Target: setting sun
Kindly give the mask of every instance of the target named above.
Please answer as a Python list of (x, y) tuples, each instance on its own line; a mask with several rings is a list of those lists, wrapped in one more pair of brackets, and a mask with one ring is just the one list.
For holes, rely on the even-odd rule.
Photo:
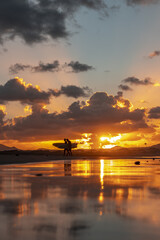
[(120, 133), (118, 136), (110, 137), (104, 136), (100, 137), (100, 147), (103, 149), (110, 149), (116, 146), (116, 144), (115, 143), (122, 138), (122, 136)]

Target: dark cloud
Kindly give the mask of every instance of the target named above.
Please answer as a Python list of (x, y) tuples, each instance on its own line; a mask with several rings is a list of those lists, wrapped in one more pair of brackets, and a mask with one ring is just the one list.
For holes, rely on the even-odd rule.
[(114, 96), (118, 99), (123, 97), (123, 92), (122, 91), (118, 91), (116, 96)]
[(52, 72), (59, 71), (59, 61), (55, 60), (54, 62), (50, 63), (46, 63), (40, 62), (39, 65), (35, 66), (30, 65), (26, 65), (17, 63), (11, 66), (10, 65), (9, 72), (12, 74), (16, 74), (22, 71), (24, 71), (28, 69), (32, 71), (33, 72)]
[(146, 78), (143, 80), (141, 80), (135, 77), (129, 77), (125, 79), (124, 78), (123, 82), (126, 83), (133, 85), (145, 85), (145, 86), (149, 85), (153, 85), (154, 84), (151, 80), (150, 78)]
[[(63, 138), (64, 134), (73, 137), (77, 137), (81, 134), (85, 132), (93, 133), (106, 132), (118, 133), (138, 131), (141, 129), (141, 131), (149, 131), (149, 128), (145, 121), (145, 110), (139, 109), (131, 110), (130, 107), (131, 103), (127, 100), (122, 98), (117, 100), (117, 96), (115, 97), (104, 92), (97, 92), (92, 95), (85, 105), (78, 101), (73, 103), (69, 106), (68, 110), (61, 113), (50, 113), (47, 109), (43, 108), (43, 104), (32, 104), (32, 114), (26, 117), (19, 117), (15, 118), (13, 122), (9, 124), (5, 124), (2, 129), (1, 138), (5, 137), (11, 139), (19, 139), (29, 141), (29, 140), (46, 139), (46, 140), (50, 139)], [(123, 103), (123, 107), (118, 106), (120, 102)]]
[(17, 63), (13, 65), (10, 66), (9, 71), (12, 74), (16, 74), (21, 71), (24, 71), (28, 69), (32, 71), (33, 72), (55, 72), (59, 71), (64, 68), (64, 69), (70, 67), (74, 73), (85, 72), (89, 71), (94, 69), (95, 68), (86, 64), (80, 63), (77, 60), (76, 62), (72, 61), (70, 63), (66, 63), (62, 66), (60, 68), (60, 64), (58, 60), (56, 60), (51, 63), (46, 63), (40, 62), (37, 66), (27, 65)]
[(19, 37), (24, 40), (27, 44), (31, 44), (41, 42), (46, 40), (50, 38), (54, 39), (65, 38), (69, 35), (67, 28), (67, 19), (73, 17), (74, 13), (82, 7), (84, 7), (88, 9), (92, 9), (98, 11), (106, 12), (107, 6), (103, 0), (62, 0), (39, 0), (35, 1), (25, 0), (22, 1), (18, 0), (7, 0), (5, 1), (0, 1), (0, 42), (3, 43), (7, 39), (13, 40), (15, 37)]
[(151, 108), (149, 112), (149, 117), (148, 115), (149, 118), (160, 119), (160, 106), (156, 106), (158, 107)]
[(75, 73), (86, 72), (90, 70), (92, 70), (95, 68), (86, 64), (81, 63), (77, 61), (71, 61), (71, 62), (67, 64), (66, 62), (65, 66), (71, 67), (73, 73), (74, 72)]
[(68, 97), (78, 98), (79, 97), (86, 97), (90, 95), (92, 90), (87, 87), (79, 87), (72, 85), (65, 86), (61, 86), (61, 90), (51, 89), (47, 90), (49, 91), (41, 91), (40, 88), (32, 86), (32, 84), (27, 84), (21, 79), (17, 77), (8, 81), (4, 86), (0, 84), (0, 101), (1, 103), (11, 101), (21, 101), (19, 102), (24, 103), (30, 104), (32, 105), (36, 103), (40, 103), (49, 104), (51, 96), (52, 97), (53, 96), (57, 97), (61, 95), (64, 95)]
[(155, 57), (160, 55), (160, 51), (157, 50), (149, 54), (149, 58), (151, 58), (151, 59)]
[(41, 91), (30, 84), (27, 85), (23, 80), (18, 78), (15, 78), (10, 80), (3, 86), (4, 85), (0, 85), (0, 102), (11, 101), (19, 101), (23, 103), (27, 103), (31, 104), (36, 102), (36, 103), (40, 102), (49, 103), (50, 94), (49, 92)]
[(59, 70), (59, 61), (56, 60), (52, 63), (48, 63), (44, 64), (43, 62), (40, 62), (38, 66), (32, 67), (31, 66), (32, 71), (37, 72), (54, 72)]
[(5, 114), (3, 110), (0, 109), (0, 126), (3, 125), (4, 122), (4, 118), (6, 114)]
[(30, 65), (26, 65), (17, 63), (15, 64), (10, 66), (9, 71), (11, 74), (17, 74), (21, 71), (25, 71), (26, 69), (30, 69)]
[(131, 91), (133, 89), (131, 88), (127, 85), (121, 84), (118, 86), (121, 90), (126, 91)]
[(156, 4), (156, 3), (160, 2), (160, 0), (126, 0), (127, 4), (130, 5), (143, 5)]
[[(105, 1), (101, 0), (75, 0), (77, 1), (73, 0), (51, 0), (51, 2), (53, 2), (56, 6), (60, 8), (66, 12), (75, 12), (78, 8), (83, 7), (84, 7), (95, 10), (102, 10), (108, 6), (106, 5)], [(46, 4), (46, 1), (44, 0), (40, 0), (41, 3)]]
[(51, 92), (53, 96), (57, 97), (63, 94), (63, 95), (67, 95), (65, 96), (69, 97), (77, 98), (82, 97), (89, 97), (91, 94), (92, 90), (90, 88), (86, 87), (78, 87), (74, 85), (69, 85), (67, 86), (62, 86), (60, 90), (50, 90), (50, 92)]

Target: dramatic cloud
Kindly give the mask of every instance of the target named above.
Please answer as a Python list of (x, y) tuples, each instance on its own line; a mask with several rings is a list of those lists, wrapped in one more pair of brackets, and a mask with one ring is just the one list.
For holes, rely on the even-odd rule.
[(14, 78), (14, 79), (9, 80), (4, 86), (0, 85), (0, 102), (11, 101), (19, 101), (23, 103), (27, 103), (31, 104), (37, 102), (35, 103), (41, 102), (45, 103), (49, 103), (50, 94), (49, 92), (41, 91), (38, 88), (34, 87), (30, 84), (26, 84), (23, 80), (18, 78)]
[(126, 91), (131, 91), (133, 89), (131, 88), (127, 85), (121, 84), (118, 86), (121, 90)]
[(33, 104), (38, 103), (49, 104), (51, 96), (52, 97), (53, 96), (57, 97), (61, 95), (64, 95), (68, 97), (78, 98), (79, 97), (87, 97), (91, 94), (91, 90), (87, 87), (79, 87), (72, 85), (65, 86), (61, 86), (61, 90), (54, 89), (50, 89), (47, 91), (41, 91), (39, 87), (35, 87), (31, 85), (33, 84), (27, 84), (23, 81), (24, 80), (19, 78), (15, 78), (10, 80), (4, 85), (5, 86), (0, 85), (0, 103), (11, 101), (20, 101), (21, 103), (25, 103), (33, 105)]
[(25, 70), (30, 68), (30, 65), (25, 65), (17, 63), (15, 64), (11, 66), (10, 65), (9, 72), (12, 74), (16, 74), (20, 72), (21, 71), (25, 71)]
[(151, 59), (155, 57), (160, 55), (160, 51), (157, 50), (149, 54), (149, 58), (151, 58)]
[(50, 88), (50, 92), (51, 92), (53, 96), (57, 97), (63, 94), (63, 95), (67, 95), (65, 96), (69, 97), (77, 98), (82, 97), (86, 97), (90, 96), (90, 95), (92, 91), (92, 90), (87, 87), (78, 87), (73, 85), (69, 85), (67, 86), (62, 86), (60, 90), (51, 90)]
[(35, 66), (27, 65), (25, 65), (17, 63), (11, 66), (10, 65), (9, 72), (12, 74), (16, 74), (20, 72), (21, 71), (25, 71), (27, 69), (31, 70), (33, 72), (52, 72), (59, 71), (59, 63), (56, 59), (54, 62), (50, 63), (46, 63), (40, 62), (39, 65)]
[(67, 135), (71, 137), (77, 137), (81, 134), (85, 132), (94, 133), (104, 132), (117, 133), (132, 132), (137, 131), (149, 131), (150, 129), (145, 121), (145, 110), (139, 109), (131, 110), (130, 107), (131, 103), (127, 100), (122, 98), (117, 99), (117, 96), (115, 97), (104, 92), (97, 92), (93, 94), (86, 104), (82, 103), (78, 101), (73, 103), (69, 106), (68, 110), (61, 113), (50, 113), (47, 109), (43, 108), (43, 104), (32, 104), (32, 114), (26, 117), (19, 117), (15, 118), (12, 124), (5, 124), (2, 129), (1, 138), (18, 139), (30, 141), (28, 140), (33, 140), (47, 139), (45, 140), (60, 138), (65, 136), (63, 135)]
[(148, 118), (149, 116), (149, 118), (160, 119), (160, 108), (158, 105), (157, 107), (153, 107), (155, 108), (150, 109), (149, 114)]
[(160, 0), (126, 0), (127, 4), (130, 5), (137, 5), (135, 4), (139, 5), (137, 4), (141, 5), (144, 5), (155, 4), (159, 2), (160, 2)]
[(4, 121), (3, 122), (5, 115), (6, 115), (2, 109), (0, 109), (0, 126), (3, 125)]
[(80, 63), (77, 61), (75, 62), (71, 61), (70, 63), (66, 63), (60, 67), (60, 64), (58, 60), (53, 61), (55, 62), (50, 63), (46, 63), (40, 62), (39, 65), (35, 66), (29, 65), (28, 64), (26, 65), (17, 63), (13, 65), (10, 66), (9, 71), (12, 74), (16, 74), (21, 71), (24, 71), (28, 69), (33, 72), (56, 72), (69, 67), (72, 69), (72, 72), (77, 73), (82, 72), (86, 72), (95, 68), (86, 64)]
[(107, 6), (103, 0), (53, 0), (37, 0), (33, 1), (27, 0), (19, 1), (21, 0), (8, 0), (4, 1), (0, 1), (0, 42), (3, 43), (7, 39), (13, 40), (15, 37), (19, 37), (24, 40), (27, 44), (31, 44), (41, 42), (46, 40), (50, 38), (54, 39), (65, 38), (69, 35), (67, 28), (67, 20), (73, 16), (75, 12), (79, 10), (82, 6), (88, 9), (91, 9), (105, 13)]
[(118, 99), (122, 98), (123, 96), (123, 92), (122, 91), (118, 91), (116, 96), (114, 96)]
[(64, 65), (70, 67), (71, 67), (72, 71), (72, 72), (76, 73), (90, 71), (88, 70), (92, 70), (95, 68), (86, 64), (83, 64), (77, 61), (73, 62), (75, 61), (71, 61), (70, 63)]
[(126, 84), (120, 84), (118, 87), (123, 91), (129, 91), (134, 90), (129, 86), (127, 84), (138, 86), (142, 85), (141, 86), (155, 85), (154, 82), (152, 82), (150, 78), (146, 78), (143, 80), (141, 80), (133, 76), (134, 77), (129, 77), (121, 81)]
[(59, 69), (59, 63), (57, 60), (52, 63), (48, 63), (44, 64), (45, 63), (40, 62), (38, 66), (32, 67), (31, 66), (32, 71), (37, 72), (51, 72), (58, 71)]
[[(76, 0), (78, 1), (72, 0), (51, 0), (51, 2), (53, 2), (56, 6), (61, 8), (67, 12), (73, 12), (80, 7), (85, 7), (96, 10), (102, 10), (102, 9), (107, 7), (107, 4), (106, 6), (105, 1), (101, 0)], [(46, 4), (46, 1), (44, 0), (40, 0), (41, 3)]]
[(124, 83), (128, 83), (132, 85), (145, 85), (145, 86), (149, 85), (153, 85), (154, 84), (151, 80), (150, 78), (146, 78), (143, 80), (141, 80), (135, 77), (129, 77), (123, 80)]

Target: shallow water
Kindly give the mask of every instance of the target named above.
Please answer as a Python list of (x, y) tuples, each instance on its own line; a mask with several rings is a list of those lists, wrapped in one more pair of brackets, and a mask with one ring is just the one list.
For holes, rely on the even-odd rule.
[(152, 159), (140, 160), (141, 164), (138, 166), (133, 163), (137, 160), (101, 160), (68, 160), (35, 164), (0, 166), (0, 239), (5, 240), (29, 240), (42, 240), (47, 239), (70, 240), (74, 239), (93, 240), (119, 239), (128, 240), (160, 240), (160, 163), (159, 159), (153, 160)]

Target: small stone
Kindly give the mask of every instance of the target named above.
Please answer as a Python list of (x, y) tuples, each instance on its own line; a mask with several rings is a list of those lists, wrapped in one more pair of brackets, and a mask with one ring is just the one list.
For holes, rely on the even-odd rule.
[(38, 174), (35, 175), (37, 176), (42, 176), (43, 174), (42, 173), (38, 173)]
[(140, 161), (136, 161), (135, 164), (136, 165), (140, 165)]

